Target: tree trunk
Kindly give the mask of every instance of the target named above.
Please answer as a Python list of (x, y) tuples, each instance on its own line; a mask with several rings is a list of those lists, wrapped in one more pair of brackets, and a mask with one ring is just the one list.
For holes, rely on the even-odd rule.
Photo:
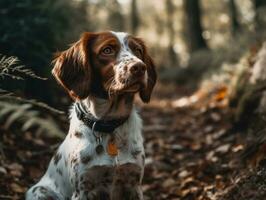
[(132, 34), (136, 34), (138, 30), (140, 22), (138, 15), (137, 2), (137, 0), (132, 0), (131, 3), (131, 28)]
[(109, 21), (110, 29), (114, 30), (115, 31), (124, 31), (125, 29), (124, 22), (124, 18), (122, 14), (121, 13), (121, 9), (120, 4), (116, 1), (118, 0), (111, 0), (110, 3), (108, 10), (109, 8)]
[(237, 36), (235, 35), (241, 31), (241, 29), (240, 24), (238, 20), (238, 12), (237, 7), (235, 1), (236, 0), (229, 0), (229, 8), (231, 19), (231, 31), (233, 36)]
[(203, 33), (201, 22), (201, 15), (200, 4), (199, 0), (184, 0), (183, 3), (184, 3), (185, 17), (186, 25), (185, 23), (186, 31), (186, 39), (189, 47), (189, 51), (194, 52), (201, 49), (206, 49), (208, 48), (206, 42), (202, 36), (202, 31)]
[(173, 25), (173, 18), (175, 10), (175, 8), (173, 4), (172, 0), (166, 0), (167, 25), (167, 30), (169, 42), (168, 45), (169, 65), (171, 66), (178, 65), (178, 59), (176, 54), (174, 50), (175, 32)]
[(255, 19), (256, 29), (259, 30), (263, 27), (264, 23), (263, 20), (263, 16), (265, 16), (264, 11), (265, 13), (266, 7), (266, 1), (264, 0), (254, 0), (255, 14)]
[(254, 0), (255, 6), (256, 9), (261, 7), (266, 6), (266, 1), (264, 0)]

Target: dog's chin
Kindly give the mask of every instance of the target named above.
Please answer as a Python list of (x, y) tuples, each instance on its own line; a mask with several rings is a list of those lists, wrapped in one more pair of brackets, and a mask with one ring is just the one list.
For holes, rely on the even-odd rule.
[(139, 92), (142, 86), (142, 84), (140, 83), (133, 83), (135, 84), (125, 85), (121, 85), (118, 87), (111, 89), (109, 95), (110, 93), (110, 97), (119, 95), (129, 93), (134, 93), (132, 94)]
[(134, 94), (140, 92), (140, 91), (146, 84), (142, 77), (140, 79), (129, 81), (128, 81), (125, 83), (117, 82), (111, 85), (104, 85), (104, 87), (108, 93), (110, 98), (123, 94), (127, 94), (129, 93)]
[(139, 92), (141, 85), (140, 83), (135, 83), (135, 84), (125, 87), (126, 88), (122, 90), (122, 92), (127, 93), (135, 93)]

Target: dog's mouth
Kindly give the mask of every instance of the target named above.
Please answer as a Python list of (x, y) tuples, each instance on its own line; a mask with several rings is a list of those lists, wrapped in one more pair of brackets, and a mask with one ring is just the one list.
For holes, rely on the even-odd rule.
[(144, 76), (142, 77), (129, 77), (125, 82), (120, 85), (122, 85), (121, 92), (130, 92), (134, 93), (138, 92), (141, 88), (142, 87), (143, 87), (145, 83), (144, 82)]
[(140, 90), (144, 85), (143, 81), (140, 78), (139, 80), (135, 80), (133, 81), (127, 80), (127, 81), (123, 83), (117, 82), (116, 83), (111, 85), (108, 88), (110, 89), (107, 89), (109, 96), (111, 96), (124, 93), (136, 93), (140, 91)]
[(142, 83), (137, 82), (132, 84), (131, 84), (125, 87), (126, 88), (121, 91), (126, 92), (132, 93), (137, 92), (140, 90), (141, 84)]

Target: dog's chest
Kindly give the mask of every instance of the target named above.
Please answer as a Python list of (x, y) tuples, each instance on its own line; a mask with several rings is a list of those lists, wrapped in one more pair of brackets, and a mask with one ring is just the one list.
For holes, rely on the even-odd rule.
[[(83, 168), (89, 168), (93, 166), (113, 166), (126, 163), (134, 163), (138, 162), (142, 163), (141, 158), (144, 155), (143, 140), (141, 132), (142, 127), (142, 123), (136, 112), (133, 112), (130, 117), (128, 121), (120, 127), (115, 130), (114, 133), (101, 133), (97, 132), (93, 134), (92, 130), (82, 123), (75, 118), (71, 120), (71, 124), (69, 133), (65, 141), (61, 150), (66, 152), (68, 155), (68, 161), (72, 167), (76, 162), (81, 163)], [(111, 144), (111, 150), (116, 147), (117, 153), (113, 154), (110, 151), (110, 142), (113, 146)]]
[[(121, 134), (117, 133), (112, 133), (112, 135), (106, 134), (102, 135), (99, 140), (92, 135), (91, 133), (88, 139), (87, 137), (75, 139), (77, 141), (72, 141), (70, 136), (66, 144), (74, 143), (72, 150), (68, 155), (70, 164), (72, 167), (75, 163), (80, 163), (83, 168), (89, 168), (93, 166), (113, 166), (130, 162), (135, 163), (137, 158), (138, 154), (143, 154), (144, 150), (142, 144), (141, 145), (142, 138), (135, 137), (133, 138), (128, 136), (128, 133)], [(63, 145), (66, 147), (71, 145)]]

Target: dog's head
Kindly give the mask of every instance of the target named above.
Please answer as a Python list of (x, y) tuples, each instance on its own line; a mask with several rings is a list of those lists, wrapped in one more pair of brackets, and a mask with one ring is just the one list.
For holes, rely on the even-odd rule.
[(143, 102), (149, 102), (152, 91), (156, 81), (156, 73), (154, 64), (146, 49), (144, 42), (140, 39), (121, 32), (109, 32), (91, 33), (87, 32), (82, 35), (80, 39), (67, 50), (57, 54), (54, 62), (54, 66), (52, 73), (56, 79), (68, 92), (74, 100), (87, 98), (90, 95), (101, 96), (105, 93), (108, 98), (112, 98), (113, 96), (125, 93), (138, 93)]

